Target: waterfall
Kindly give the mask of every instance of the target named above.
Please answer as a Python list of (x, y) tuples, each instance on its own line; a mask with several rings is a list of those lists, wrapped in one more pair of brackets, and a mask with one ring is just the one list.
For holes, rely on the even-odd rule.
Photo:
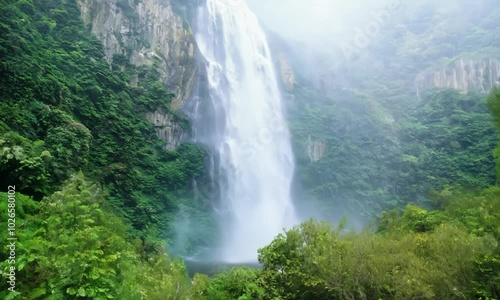
[(208, 143), (215, 151), (220, 184), (219, 203), (217, 211), (221, 227), (222, 245), (217, 258), (227, 262), (238, 263), (256, 261), (257, 249), (267, 244), (286, 227), (290, 227), (297, 222), (290, 194), (291, 183), (294, 170), (294, 164), (289, 132), (284, 119), (282, 98), (280, 93), (268, 43), (256, 17), (243, 0), (206, 0), (206, 4), (199, 9), (195, 38), (205, 62), (208, 90), (206, 101), (211, 101), (214, 112), (211, 128), (219, 132), (211, 133)]

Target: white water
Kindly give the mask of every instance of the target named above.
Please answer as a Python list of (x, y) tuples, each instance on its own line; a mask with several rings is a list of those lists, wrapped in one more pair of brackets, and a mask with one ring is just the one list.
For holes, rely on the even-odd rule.
[(214, 123), (224, 121), (210, 142), (220, 155), (220, 173), (226, 177), (221, 193), (221, 211), (220, 216), (223, 240), (222, 249), (218, 254), (218, 260), (235, 263), (256, 261), (257, 249), (268, 244), (279, 233), (296, 222), (295, 214), (290, 195), (291, 182), (294, 170), (293, 156), (290, 143), (290, 136), (284, 120), (282, 100), (268, 44), (256, 17), (243, 0), (207, 0), (206, 5), (199, 10), (196, 38), (201, 52), (207, 62), (207, 73), (210, 97), (216, 112)]

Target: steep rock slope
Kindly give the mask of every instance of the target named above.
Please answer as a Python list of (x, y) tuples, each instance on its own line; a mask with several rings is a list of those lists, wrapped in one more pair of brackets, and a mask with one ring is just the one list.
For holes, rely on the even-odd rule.
[(423, 89), (436, 88), (450, 88), (458, 90), (463, 93), (467, 93), (474, 90), (483, 93), (487, 93), (496, 85), (500, 84), (500, 60), (491, 58), (482, 60), (473, 60), (459, 59), (447, 66), (437, 69), (429, 70), (421, 73), (417, 76), (416, 83), (417, 92)]
[[(169, 91), (176, 95), (170, 106), (175, 110), (179, 110), (184, 102), (190, 95), (197, 71), (195, 60), (195, 43), (192, 33), (182, 18), (174, 12), (172, 1), (154, 0), (129, 1), (119, 0), (78, 0), (84, 22), (90, 27), (92, 32), (102, 41), (107, 60), (111, 64), (114, 55), (119, 54), (127, 56), (132, 64), (139, 66), (154, 66), (160, 71), (161, 77)], [(147, 119), (155, 125), (158, 137), (165, 142), (165, 147), (169, 149), (177, 147), (186, 134), (175, 115), (168, 111), (159, 109), (147, 113)]]

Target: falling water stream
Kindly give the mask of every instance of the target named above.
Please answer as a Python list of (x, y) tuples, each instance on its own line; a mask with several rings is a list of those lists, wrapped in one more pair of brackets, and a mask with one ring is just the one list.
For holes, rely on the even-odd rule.
[(212, 134), (209, 142), (217, 154), (219, 180), (225, 182), (220, 191), (220, 208), (218, 217), (221, 227), (222, 245), (217, 255), (219, 260), (231, 263), (243, 263), (256, 261), (257, 249), (269, 243), (284, 228), (297, 223), (290, 194), (291, 182), (294, 170), (294, 164), (290, 141), (290, 136), (283, 114), (283, 101), (279, 88), (268, 43), (256, 17), (243, 0), (206, 0), (206, 4), (199, 9), (197, 24), (196, 40), (205, 62), (208, 88), (208, 97), (216, 111), (212, 121), (222, 125), (213, 127), (217, 132)]

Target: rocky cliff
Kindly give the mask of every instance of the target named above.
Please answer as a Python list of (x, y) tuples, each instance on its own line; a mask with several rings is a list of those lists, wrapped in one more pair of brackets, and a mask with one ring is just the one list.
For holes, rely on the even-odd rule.
[[(142, 0), (138, 1), (118, 0), (77, 0), (80, 6), (83, 20), (90, 27), (92, 32), (102, 41), (107, 59), (111, 62), (114, 54), (122, 54), (128, 56), (131, 62), (137, 66), (155, 64), (162, 75), (162, 79), (170, 91), (176, 95), (172, 105), (173, 109), (179, 109), (190, 94), (193, 86), (197, 71), (195, 59), (195, 42), (191, 31), (180, 16), (174, 12), (172, 0)], [(175, 124), (175, 119), (169, 112), (157, 111), (149, 113), (147, 118), (157, 126), (159, 137), (166, 142), (166, 148), (172, 148), (177, 146), (183, 134), (180, 126)], [(160, 130), (158, 126), (165, 128), (176, 128), (171, 130)]]
[(170, 113), (167, 113), (161, 110), (156, 110), (158, 111), (147, 113), (146, 118), (155, 125), (155, 129), (158, 137), (165, 142), (165, 149), (173, 149), (178, 146), (186, 134), (185, 130), (178, 121), (176, 116)]
[(278, 56), (279, 73), (282, 83), (284, 87), (287, 92), (293, 92), (295, 83), (295, 73), (292, 67), (289, 62), (287, 55), (283, 52), (281, 52)]
[(456, 89), (464, 93), (475, 90), (484, 93), (489, 92), (492, 87), (500, 83), (500, 60), (491, 58), (482, 60), (471, 60), (459, 59), (445, 67), (426, 71), (419, 74), (416, 79), (415, 84), (418, 92), (424, 89), (435, 88), (451, 88)]
[(316, 162), (320, 160), (324, 156), (326, 149), (326, 145), (323, 141), (319, 140), (313, 140), (309, 134), (307, 145), (308, 158), (309, 157), (311, 162)]

